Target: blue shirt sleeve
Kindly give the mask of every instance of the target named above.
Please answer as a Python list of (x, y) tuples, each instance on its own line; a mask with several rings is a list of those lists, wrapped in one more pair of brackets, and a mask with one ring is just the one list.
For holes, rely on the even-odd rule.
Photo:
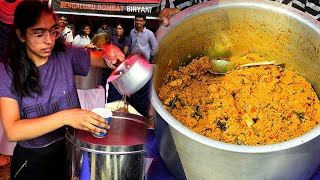
[(158, 43), (153, 32), (151, 31), (150, 30), (149, 37), (149, 42), (151, 46), (151, 56), (154, 56), (156, 53), (158, 49)]

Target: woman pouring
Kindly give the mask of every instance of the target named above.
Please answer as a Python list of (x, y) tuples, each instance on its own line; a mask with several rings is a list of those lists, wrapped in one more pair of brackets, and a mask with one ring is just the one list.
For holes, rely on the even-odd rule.
[(109, 128), (104, 119), (96, 114), (86, 110), (79, 109), (80, 106), (74, 80), (74, 75), (81, 75), (85, 76), (88, 72), (90, 67), (106, 67), (116, 63), (117, 58), (124, 61), (124, 55), (119, 52), (116, 59), (111, 52), (94, 52), (87, 49), (82, 49), (67, 47), (59, 40), (60, 32), (56, 23), (56, 16), (46, 2), (32, 1), (22, 1), (16, 8), (14, 15), (14, 31), (12, 31), (12, 40), (9, 42), (7, 58), (0, 64), (0, 114), (5, 133), (9, 141), (17, 141), (17, 145), (14, 150), (12, 163), (10, 171), (12, 179), (67, 179), (66, 164), (66, 157), (64, 137), (64, 126), (70, 126), (74, 128), (88, 131), (94, 133), (99, 133), (107, 130), (95, 127)]

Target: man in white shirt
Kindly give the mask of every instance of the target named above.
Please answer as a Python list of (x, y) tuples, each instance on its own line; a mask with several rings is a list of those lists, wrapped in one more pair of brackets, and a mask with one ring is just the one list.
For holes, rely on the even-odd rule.
[(64, 40), (66, 44), (71, 46), (73, 41), (73, 34), (71, 29), (67, 27), (66, 27), (68, 23), (68, 20), (66, 15), (62, 14), (59, 18), (57, 23), (61, 31), (61, 36)]

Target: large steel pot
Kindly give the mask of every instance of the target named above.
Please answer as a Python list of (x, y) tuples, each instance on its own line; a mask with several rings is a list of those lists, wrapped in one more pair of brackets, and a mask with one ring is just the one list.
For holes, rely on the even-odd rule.
[(147, 129), (151, 127), (151, 126), (147, 124), (147, 119), (141, 116), (136, 115), (124, 112), (114, 112), (110, 122), (110, 127), (105, 138), (95, 138), (90, 132), (78, 130), (69, 127), (66, 132), (68, 159), (68, 171), (71, 179), (73, 180), (77, 179), (84, 180), (105, 180), (109, 179), (116, 180), (140, 180), (144, 179), (145, 169), (144, 161), (145, 163), (145, 142), (147, 134)]
[(309, 179), (320, 164), (320, 126), (297, 138), (278, 144), (259, 146), (240, 146), (216, 141), (205, 137), (191, 131), (180, 123), (165, 110), (157, 95), (159, 88), (164, 83), (164, 79), (170, 69), (176, 69), (182, 65), (189, 63), (191, 59), (200, 55), (208, 55), (212, 57), (217, 57), (241, 54), (249, 50), (265, 55), (271, 59), (286, 64), (286, 68), (295, 69), (312, 84), (318, 95), (320, 95), (320, 77), (319, 73), (320, 65), (320, 24), (310, 16), (292, 8), (278, 3), (266, 1), (231, 0), (227, 1), (212, 1), (200, 4), (187, 9), (173, 17), (169, 28), (162, 27), (155, 33), (159, 42), (159, 49), (155, 59), (156, 65), (154, 77), (154, 87), (152, 95), (152, 103), (156, 111), (155, 120), (155, 131), (159, 144), (160, 153), (169, 169), (180, 179), (216, 179), (220, 180), (235, 179), (255, 180), (259, 179), (304, 180)]

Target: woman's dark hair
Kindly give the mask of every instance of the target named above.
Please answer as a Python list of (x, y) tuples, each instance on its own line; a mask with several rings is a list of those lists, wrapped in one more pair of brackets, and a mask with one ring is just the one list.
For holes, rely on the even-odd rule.
[(68, 16), (65, 14), (61, 14), (60, 13), (59, 18), (64, 17), (68, 22)]
[[(83, 24), (80, 29), (78, 33), (80, 36), (84, 36), (86, 34), (82, 31), (86, 28), (85, 27), (89, 26), (91, 30), (91, 28), (89, 24)], [(91, 38), (91, 34), (92, 30), (88, 36)]]
[(104, 25), (107, 25), (108, 27), (108, 23), (103, 20), (100, 24), (102, 25), (100, 26)]
[[(30, 96), (31, 98), (33, 93), (41, 94), (42, 91), (40, 83), (40, 78), (38, 69), (32, 60), (27, 56), (25, 43), (20, 41), (15, 31), (16, 29), (20, 30), (21, 34), (25, 36), (26, 34), (26, 29), (36, 24), (37, 19), (40, 18), (42, 12), (51, 13), (54, 19), (56, 20), (56, 17), (52, 9), (48, 7), (48, 3), (39, 1), (21, 1), (17, 6), (14, 13), (14, 22), (8, 42), (8, 46), (6, 54), (6, 59), (4, 62), (7, 71), (12, 77), (12, 82), (11, 89), (12, 93), (17, 95), (20, 97)], [(53, 52), (63, 51), (65, 47), (64, 43), (60, 40), (56, 40)]]
[[(123, 35), (120, 37), (119, 42), (121, 44), (124, 42), (125, 38), (124, 32)], [(123, 29), (124, 31), (125, 29), (122, 23), (117, 23), (116, 27), (117, 29), (117, 26), (121, 26)]]

